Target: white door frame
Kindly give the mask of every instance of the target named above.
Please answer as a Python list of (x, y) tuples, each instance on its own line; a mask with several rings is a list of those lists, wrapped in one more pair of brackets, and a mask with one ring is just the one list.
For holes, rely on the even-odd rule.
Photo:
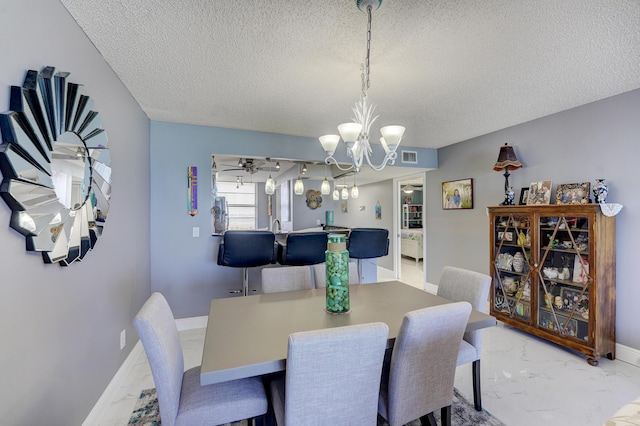
[(394, 247), (393, 274), (395, 279), (400, 279), (401, 271), (401, 217), (400, 212), (402, 204), (402, 194), (400, 186), (400, 182), (413, 178), (422, 178), (423, 184), (423, 218), (422, 222), (423, 238), (423, 283), (426, 283), (427, 272), (426, 251), (427, 241), (426, 218), (426, 171), (411, 175), (393, 179), (393, 231), (392, 246)]

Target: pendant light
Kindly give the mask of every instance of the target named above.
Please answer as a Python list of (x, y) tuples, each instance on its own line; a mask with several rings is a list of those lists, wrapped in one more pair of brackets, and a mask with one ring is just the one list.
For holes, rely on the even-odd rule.
[(349, 192), (347, 188), (346, 181), (345, 179), (343, 187), (341, 191), (341, 197), (343, 200), (347, 200), (349, 195)]
[[(275, 192), (275, 182), (271, 175), (271, 171), (265, 183), (265, 193), (268, 195), (273, 195)], [(269, 165), (270, 167), (270, 162)]]
[(356, 184), (355, 177), (355, 173), (354, 176), (354, 184), (351, 190), (351, 196), (353, 199), (357, 199), (359, 196), (359, 190)]
[(294, 185), (294, 191), (295, 195), (302, 195), (304, 192), (304, 186), (303, 182), (300, 177), (300, 175), (298, 175), (298, 177)]
[(326, 168), (327, 166), (325, 164), (325, 175), (321, 185), (321, 193), (322, 195), (326, 195), (330, 194), (331, 190), (330, 184), (328, 180), (327, 179), (326, 172)]

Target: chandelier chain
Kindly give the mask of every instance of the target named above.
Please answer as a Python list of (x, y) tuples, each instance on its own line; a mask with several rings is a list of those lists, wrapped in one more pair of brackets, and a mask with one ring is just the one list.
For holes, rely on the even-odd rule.
[(370, 87), (370, 52), (371, 34), (372, 12), (372, 8), (370, 4), (367, 8), (368, 19), (367, 30), (367, 42), (365, 62), (365, 68), (363, 76), (362, 87), (363, 96), (366, 96), (368, 91)]

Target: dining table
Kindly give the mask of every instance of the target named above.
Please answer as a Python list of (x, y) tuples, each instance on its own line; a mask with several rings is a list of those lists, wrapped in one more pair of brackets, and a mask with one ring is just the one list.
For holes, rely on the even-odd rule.
[[(451, 303), (451, 301), (399, 281), (388, 281), (368, 284), (358, 284), (350, 286), (350, 312), (342, 314), (332, 314), (325, 310), (325, 288), (254, 295), (211, 300), (201, 365), (200, 382), (204, 385), (273, 373), (285, 370), (288, 350), (288, 338), (291, 333), (375, 322), (385, 322), (389, 328), (388, 347), (392, 347), (406, 313), (414, 310)], [(488, 314), (472, 309), (465, 331), (472, 331), (496, 325), (496, 319)]]

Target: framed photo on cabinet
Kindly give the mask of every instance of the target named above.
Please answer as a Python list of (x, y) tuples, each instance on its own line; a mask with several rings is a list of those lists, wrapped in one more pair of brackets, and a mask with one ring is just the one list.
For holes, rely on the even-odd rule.
[(527, 200), (527, 205), (550, 205), (552, 183), (551, 179), (545, 181), (532, 182), (529, 188), (529, 192)]
[(590, 182), (579, 182), (581, 183), (559, 184), (556, 189), (556, 204), (585, 204), (589, 203), (590, 186)]

